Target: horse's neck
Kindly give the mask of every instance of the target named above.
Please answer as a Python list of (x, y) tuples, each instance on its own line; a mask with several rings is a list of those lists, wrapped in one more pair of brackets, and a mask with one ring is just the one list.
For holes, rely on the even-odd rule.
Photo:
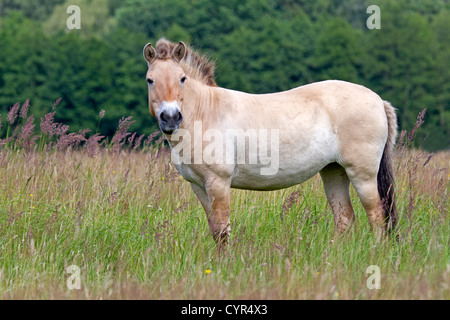
[(186, 83), (183, 106), (183, 119), (182, 127), (187, 130), (191, 130), (195, 122), (199, 121), (203, 123), (207, 123), (213, 119), (211, 118), (217, 116), (217, 97), (218, 93), (215, 87), (208, 86), (190, 78), (190, 84)]

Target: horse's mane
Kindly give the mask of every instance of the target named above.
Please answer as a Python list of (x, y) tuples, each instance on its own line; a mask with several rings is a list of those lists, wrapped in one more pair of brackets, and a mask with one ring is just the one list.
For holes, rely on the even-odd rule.
[[(198, 80), (207, 85), (212, 86), (216, 86), (214, 78), (214, 74), (215, 66), (214, 62), (210, 60), (206, 55), (201, 55), (188, 46), (186, 46), (186, 54), (184, 58), (180, 62), (180, 64), (186, 74), (191, 77)], [(157, 41), (155, 49), (157, 53), (157, 58), (163, 60), (167, 59), (171, 59), (173, 54), (173, 50), (177, 44), (171, 42), (164, 38), (162, 38)]]

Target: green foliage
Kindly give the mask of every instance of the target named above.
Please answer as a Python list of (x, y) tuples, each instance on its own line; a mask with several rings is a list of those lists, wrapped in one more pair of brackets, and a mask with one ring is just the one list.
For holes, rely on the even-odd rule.
[(114, 132), (118, 119), (125, 115), (132, 115), (140, 131), (148, 134), (156, 129), (148, 114), (146, 91), (146, 85), (144, 80), (145, 64), (140, 53), (146, 40), (144, 36), (119, 29), (103, 38), (88, 38), (76, 32), (62, 33), (52, 36), (45, 35), (35, 22), (29, 20), (18, 14), (14, 14), (2, 20), (1, 39), (1, 47), (6, 49), (0, 51), (0, 104), (5, 115), (13, 103), (31, 98), (31, 102), (35, 114), (40, 117), (50, 110), (53, 102), (61, 96), (62, 100), (58, 107), (57, 120), (69, 124), (72, 131), (96, 127), (100, 110), (104, 109), (106, 113), (101, 126), (103, 133), (110, 135)]
[(352, 82), (358, 82), (360, 75), (358, 71), (363, 64), (363, 52), (359, 45), (360, 42), (358, 38), (359, 33), (355, 32), (349, 24), (343, 18), (330, 18), (323, 22), (322, 26), (315, 49), (315, 57), (313, 66), (315, 70), (317, 80), (336, 79), (344, 80)]
[(10, 13), (12, 11), (20, 11), (27, 17), (33, 19), (38, 19), (42, 20), (47, 18), (50, 14), (51, 15), (55, 7), (65, 1), (63, 0), (41, 0), (37, 1), (23, 0), (0, 0), (0, 16)]
[[(341, 79), (365, 85), (393, 104), (398, 110), (400, 128), (405, 129), (413, 128), (418, 111), (428, 108), (423, 130), (417, 136), (417, 145), (429, 150), (448, 149), (450, 132), (450, 38), (450, 4), (443, 0), (410, 1), (404, 0), (350, 1), (234, 0), (225, 1), (213, 0), (128, 0), (124, 1), (110, 0), (48, 0), (44, 1), (0, 0), (0, 110), (3, 116), (15, 102), (29, 98), (35, 114), (40, 116), (49, 111), (54, 100), (63, 97), (57, 114), (75, 130), (88, 127), (95, 128), (98, 112), (102, 109), (107, 110), (102, 126), (103, 134), (112, 135), (119, 117), (131, 115), (136, 122), (133, 129), (147, 134), (154, 131), (156, 124), (148, 113), (146, 84), (143, 80), (146, 68), (141, 52), (146, 42), (153, 42), (163, 36), (174, 41), (183, 40), (217, 60), (216, 80), (220, 86), (254, 93), (274, 92), (325, 79)], [(80, 5), (81, 11), (81, 30), (68, 30), (66, 26), (68, 4)], [(367, 8), (372, 3), (381, 8), (381, 30), (366, 29)]]

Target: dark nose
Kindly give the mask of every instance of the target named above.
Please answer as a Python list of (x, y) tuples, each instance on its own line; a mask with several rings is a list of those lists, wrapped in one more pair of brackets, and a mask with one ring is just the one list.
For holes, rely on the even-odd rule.
[(167, 134), (171, 134), (174, 131), (178, 129), (183, 119), (183, 117), (180, 111), (177, 111), (173, 114), (167, 114), (169, 113), (163, 111), (160, 115), (160, 125), (163, 132)]

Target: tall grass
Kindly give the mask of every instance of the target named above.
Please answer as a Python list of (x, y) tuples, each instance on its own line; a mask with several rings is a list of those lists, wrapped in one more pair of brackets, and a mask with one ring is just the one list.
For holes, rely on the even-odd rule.
[[(357, 220), (354, 226), (344, 237), (335, 235), (332, 215), (318, 175), (297, 187), (271, 192), (232, 191), (232, 229), (228, 253), (219, 257), (202, 208), (187, 183), (176, 172), (170, 162), (170, 155), (161, 148), (149, 146), (135, 148), (133, 135), (124, 126), (124, 117), (118, 129), (123, 138), (116, 137), (115, 147), (99, 137), (93, 150), (89, 148), (87, 133), (77, 132), (85, 138), (64, 147), (60, 135), (47, 136), (44, 144), (16, 145), (19, 129), (9, 128), (9, 140), (0, 150), (0, 294), (3, 299), (261, 299), (450, 299), (450, 279), (448, 198), (450, 153), (443, 152), (432, 155), (400, 143), (396, 160), (396, 194), (399, 213), (398, 241), (394, 236), (379, 242), (370, 230), (367, 218), (354, 190), (350, 189)], [(367, 288), (367, 268), (375, 264), (381, 269), (381, 289)], [(81, 289), (68, 289), (69, 265), (77, 265), (81, 271)]]

